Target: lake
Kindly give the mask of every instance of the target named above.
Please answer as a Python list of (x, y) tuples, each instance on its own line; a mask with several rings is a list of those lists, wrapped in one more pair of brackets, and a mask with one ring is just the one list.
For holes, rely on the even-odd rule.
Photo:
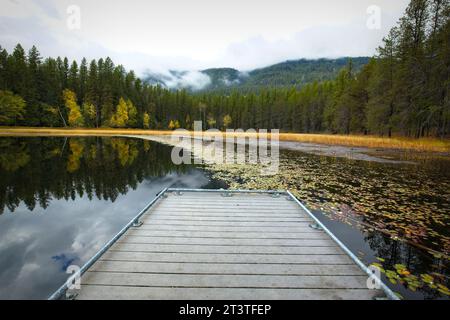
[(260, 177), (251, 165), (235, 166), (174, 165), (170, 158), (171, 147), (152, 141), (128, 138), (86, 137), (56, 138), (0, 138), (0, 299), (45, 299), (67, 279), (66, 268), (71, 265), (82, 265), (165, 187), (290, 189), (356, 254), (367, 264), (375, 263), (382, 269), (385, 282), (405, 299), (448, 299), (449, 272), (448, 271), (450, 198), (450, 159), (446, 156), (414, 156), (398, 153), (382, 153), (380, 158), (387, 161), (366, 161), (328, 155), (319, 155), (287, 148), (281, 150), (279, 174), (269, 177)]

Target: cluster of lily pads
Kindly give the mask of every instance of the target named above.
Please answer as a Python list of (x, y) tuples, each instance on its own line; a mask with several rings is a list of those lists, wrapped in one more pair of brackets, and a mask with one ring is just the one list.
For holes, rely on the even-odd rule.
[[(419, 276), (413, 274), (409, 271), (405, 265), (401, 264), (394, 264), (394, 270), (390, 269), (385, 269), (382, 264), (377, 262), (378, 263), (372, 263), (371, 266), (378, 268), (388, 279), (392, 284), (400, 284), (406, 286), (410, 290), (414, 292), (421, 288), (427, 286), (431, 289), (436, 290), (443, 295), (450, 296), (450, 290), (443, 283), (445, 276), (438, 274), (432, 274), (434, 275), (424, 273)], [(384, 262), (385, 260), (381, 258), (377, 258), (380, 262)]]
[[(211, 171), (213, 178), (225, 181), (231, 189), (265, 189), (269, 190), (284, 189), (289, 190), (312, 210), (319, 210), (331, 219), (337, 220), (366, 232), (379, 231), (391, 239), (409, 243), (439, 259), (450, 261), (450, 174), (433, 165), (389, 164), (376, 163), (323, 156), (312, 155), (293, 151), (282, 150), (280, 157), (280, 166), (277, 174), (269, 176), (261, 175), (262, 164), (208, 164), (207, 168)], [(399, 264), (395, 270), (383, 269), (390, 282), (403, 284), (409, 289), (414, 291), (425, 286), (438, 291), (442, 294), (448, 294), (448, 290), (444, 283), (449, 280), (435, 281), (440, 275), (433, 276), (428, 274), (414, 275)]]
[(363, 229), (376, 229), (394, 238), (404, 239), (428, 249), (433, 252), (440, 252), (445, 256), (450, 255), (450, 177), (432, 173), (410, 165), (392, 165), (308, 155), (303, 153), (287, 151), (281, 154), (279, 171), (276, 175), (264, 176), (260, 174), (262, 165), (240, 164), (208, 164), (214, 178), (227, 182), (231, 188), (262, 189), (289, 189), (313, 210), (318, 210), (348, 224), (355, 220)]

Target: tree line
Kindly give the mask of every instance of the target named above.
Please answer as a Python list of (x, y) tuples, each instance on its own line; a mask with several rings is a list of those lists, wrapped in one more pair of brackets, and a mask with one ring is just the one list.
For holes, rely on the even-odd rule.
[(279, 88), (263, 87), (255, 93), (234, 90), (230, 93), (206, 92), (196, 94), (185, 90), (169, 90), (160, 86), (152, 86), (143, 82), (131, 71), (127, 72), (123, 66), (114, 64), (110, 58), (93, 60), (89, 64), (84, 58), (79, 65), (76, 61), (69, 62), (67, 58), (52, 58), (42, 59), (36, 47), (32, 46), (27, 55), (19, 43), (11, 54), (0, 48), (0, 124), (17, 126), (76, 127), (120, 127), (162, 129), (193, 128), (193, 121), (202, 121), (204, 128), (280, 129), (285, 132), (362, 134), (399, 135), (415, 137), (432, 136), (446, 137), (450, 131), (449, 75), (450, 71), (450, 18), (449, 0), (412, 0), (399, 22), (383, 40), (383, 44), (376, 55), (359, 71), (355, 72), (351, 59), (333, 81), (314, 82), (299, 88)]

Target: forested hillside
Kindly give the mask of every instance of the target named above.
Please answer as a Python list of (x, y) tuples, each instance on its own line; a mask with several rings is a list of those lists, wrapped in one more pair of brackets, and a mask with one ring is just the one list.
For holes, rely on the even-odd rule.
[[(260, 90), (266, 88), (281, 88), (294, 87), (298, 89), (307, 84), (335, 79), (339, 72), (347, 65), (349, 58), (340, 58), (338, 59), (319, 59), (313, 60), (303, 59), (284, 62), (267, 67), (245, 72), (230, 68), (213, 68), (200, 71), (200, 73), (208, 77), (209, 83), (200, 89), (191, 87), (190, 83), (186, 83), (182, 81), (187, 72), (173, 71), (169, 71), (170, 75), (158, 74), (151, 73), (144, 77), (144, 82), (154, 85), (159, 84), (171, 89), (186, 89), (196, 92), (212, 92), (226, 94), (236, 91), (244, 93), (259, 93)], [(352, 58), (354, 70), (359, 71), (370, 59), (366, 57)], [(177, 85), (173, 87), (174, 78), (181, 81), (175, 81)]]
[[(449, 0), (412, 0), (404, 15), (384, 40), (375, 57), (359, 71), (351, 59), (333, 80), (318, 81), (298, 87), (298, 83), (288, 77), (283, 80), (283, 73), (276, 74), (258, 93), (235, 90), (229, 93), (205, 92), (193, 95), (185, 90), (172, 91), (145, 83), (121, 66), (116, 66), (109, 58), (90, 61), (70, 62), (65, 58), (42, 58), (34, 46), (27, 54), (19, 44), (11, 54), (2, 48), (0, 52), (0, 124), (31, 126), (141, 127), (158, 129), (191, 128), (194, 120), (202, 120), (205, 128), (278, 128), (283, 131), (312, 133), (316, 132), (376, 134), (389, 136), (393, 134), (416, 137), (429, 136), (447, 136), (450, 131), (450, 101), (449, 97), (450, 77), (450, 18)], [(257, 86), (264, 85), (264, 71), (254, 76)], [(272, 83), (285, 81), (293, 86), (278, 88)]]

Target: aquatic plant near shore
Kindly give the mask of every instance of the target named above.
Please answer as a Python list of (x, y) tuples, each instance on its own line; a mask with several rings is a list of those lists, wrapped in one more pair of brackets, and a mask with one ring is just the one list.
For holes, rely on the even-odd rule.
[[(436, 161), (444, 161), (443, 165), (395, 165), (313, 155), (295, 151), (281, 150), (279, 173), (273, 176), (260, 176), (261, 165), (237, 164), (209, 164), (205, 167), (211, 172), (213, 178), (225, 181), (231, 189), (288, 189), (311, 209), (321, 211), (331, 220), (338, 221), (361, 231), (365, 236), (371, 248), (376, 251), (390, 246), (397, 257), (385, 263), (384, 258), (379, 258), (378, 265), (394, 288), (402, 288), (431, 297), (449, 296), (448, 285), (449, 279), (446, 271), (449, 262), (450, 238), (448, 233), (450, 204), (450, 177), (438, 169), (449, 165), (450, 159), (437, 158)], [(408, 257), (411, 246), (430, 265), (424, 269), (417, 268), (417, 264), (412, 263), (412, 271), (402, 267), (397, 258), (403, 256)], [(393, 251), (385, 253), (389, 257)], [(361, 258), (367, 264), (372, 263)], [(410, 258), (405, 258), (405, 264)]]
[(342, 159), (309, 155), (287, 151), (281, 153), (279, 173), (270, 177), (260, 175), (261, 165), (229, 164), (210, 164), (206, 166), (212, 173), (213, 178), (225, 181), (231, 189), (287, 189), (314, 210), (319, 210), (333, 218), (366, 230), (378, 230), (394, 239), (403, 239), (432, 252), (439, 252), (447, 256), (450, 252), (450, 237), (448, 233), (450, 204), (450, 178), (437, 181), (422, 178), (423, 172), (414, 167), (408, 170), (403, 167), (388, 166), (384, 164), (360, 163)]

